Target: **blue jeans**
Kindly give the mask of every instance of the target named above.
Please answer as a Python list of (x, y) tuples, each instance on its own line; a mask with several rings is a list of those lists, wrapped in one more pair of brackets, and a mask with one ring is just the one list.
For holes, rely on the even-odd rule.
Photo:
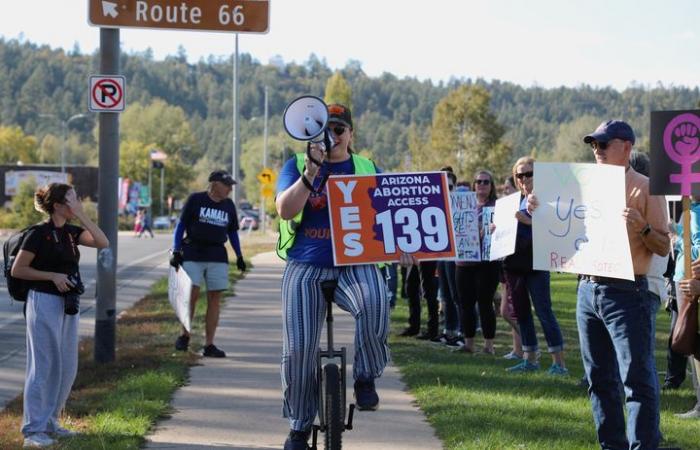
[(531, 354), (538, 350), (538, 344), (535, 326), (530, 305), (530, 300), (541, 325), (547, 342), (548, 352), (553, 353), (561, 352), (563, 348), (563, 337), (557, 320), (552, 309), (550, 286), (550, 271), (532, 271), (524, 273), (505, 271), (505, 276), (517, 320), (520, 330), (523, 350)]
[[(579, 284), (576, 314), (584, 369), (589, 383), (589, 393), (599, 442), (602, 449), (656, 449), (660, 440), (659, 421), (659, 388), (654, 357), (655, 319), (658, 303), (648, 291), (646, 278), (635, 281), (617, 280), (600, 284), (583, 279)], [(620, 388), (620, 382), (624, 387), (628, 421), (625, 434), (625, 419)]]
[(384, 277), (386, 281), (387, 289), (387, 296), (389, 300), (389, 304), (391, 308), (394, 308), (396, 303), (396, 297), (398, 284), (397, 263), (386, 263), (384, 267), (381, 270)]

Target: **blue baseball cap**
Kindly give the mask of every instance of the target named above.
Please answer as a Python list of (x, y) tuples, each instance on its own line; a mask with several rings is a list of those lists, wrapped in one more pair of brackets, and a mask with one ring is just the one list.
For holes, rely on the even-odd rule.
[(594, 132), (584, 137), (584, 141), (587, 145), (594, 141), (605, 143), (613, 139), (620, 139), (624, 141), (630, 141), (633, 145), (635, 142), (635, 135), (630, 125), (624, 121), (618, 120), (609, 120), (609, 121), (601, 123)]

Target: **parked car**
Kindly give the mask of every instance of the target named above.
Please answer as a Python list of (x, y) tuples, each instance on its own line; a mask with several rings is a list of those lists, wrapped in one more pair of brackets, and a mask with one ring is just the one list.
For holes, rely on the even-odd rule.
[(171, 223), (170, 218), (167, 216), (157, 216), (153, 221), (153, 228), (156, 229), (169, 229), (171, 225)]
[(241, 209), (239, 216), (239, 230), (245, 230), (249, 228), (256, 231), (259, 227), (259, 216), (257, 211), (250, 209)]

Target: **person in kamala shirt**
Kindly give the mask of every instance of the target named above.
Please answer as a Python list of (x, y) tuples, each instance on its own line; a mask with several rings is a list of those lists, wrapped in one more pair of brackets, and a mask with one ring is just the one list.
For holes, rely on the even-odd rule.
[[(207, 286), (207, 305), (205, 335), (206, 340), (203, 355), (207, 357), (225, 357), (225, 352), (217, 348), (213, 343), (219, 317), (221, 293), (228, 288), (228, 255), (224, 245), (228, 237), (237, 256), (236, 265), (241, 272), (246, 271), (246, 265), (243, 259), (238, 236), (238, 220), (235, 205), (229, 197), (235, 180), (226, 171), (218, 170), (210, 173), (208, 190), (191, 194), (187, 200), (181, 214), (181, 218), (175, 230), (171, 265), (177, 269), (182, 266), (191, 279), (193, 284), (190, 305), (190, 318), (193, 318), (202, 282), (205, 281)], [(183, 327), (182, 335), (176, 340), (176, 350), (186, 351), (189, 345), (190, 335)]]
[(335, 144), (328, 153), (321, 144), (312, 144), (307, 155), (299, 153), (286, 162), (278, 179), (276, 205), (280, 218), (280, 239), (277, 251), (279, 256), (287, 260), (282, 282), (283, 344), (281, 371), (284, 398), (283, 411), (290, 424), (290, 432), (284, 446), (284, 450), (305, 450), (309, 448), (307, 442), (318, 408), (317, 397), (316, 361), (326, 305), (321, 289), (321, 281), (336, 280), (335, 301), (340, 308), (351, 313), (356, 320), (355, 351), (353, 370), (356, 405), (361, 410), (375, 410), (379, 402), (374, 380), (381, 375), (389, 357), (389, 350), (387, 345), (389, 308), (384, 280), (377, 266), (372, 264), (336, 267), (333, 260), (325, 182), (329, 174), (373, 174), (378, 172), (372, 161), (354, 154), (350, 146), (353, 134), (352, 118), (349, 109), (341, 105), (329, 105), (329, 127)]

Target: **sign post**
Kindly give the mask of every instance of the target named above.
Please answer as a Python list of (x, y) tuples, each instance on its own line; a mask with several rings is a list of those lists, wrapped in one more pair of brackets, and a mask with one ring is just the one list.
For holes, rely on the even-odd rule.
[[(97, 260), (97, 288), (94, 357), (96, 362), (107, 363), (115, 360), (116, 310), (116, 278), (118, 226), (118, 179), (119, 157), (119, 113), (101, 111), (99, 117), (99, 160), (98, 201), (98, 224), (109, 240), (109, 247), (99, 250)], [(115, 75), (119, 74), (119, 55), (120, 51), (119, 38), (120, 33), (118, 29), (100, 29), (100, 71), (104, 74)]]
[(110, 242), (110, 247), (99, 251), (98, 255), (96, 320), (95, 325), (95, 361), (100, 362), (112, 362), (115, 356), (117, 228), (119, 147), (119, 123), (118, 112), (124, 110), (124, 77), (119, 75), (119, 28), (145, 28), (224, 32), (239, 33), (267, 33), (269, 26), (269, 0), (189, 0), (175, 3), (170, 0), (88, 0), (88, 22), (100, 29), (100, 76), (91, 78), (89, 100), (91, 111), (99, 112), (99, 158), (98, 223)]

